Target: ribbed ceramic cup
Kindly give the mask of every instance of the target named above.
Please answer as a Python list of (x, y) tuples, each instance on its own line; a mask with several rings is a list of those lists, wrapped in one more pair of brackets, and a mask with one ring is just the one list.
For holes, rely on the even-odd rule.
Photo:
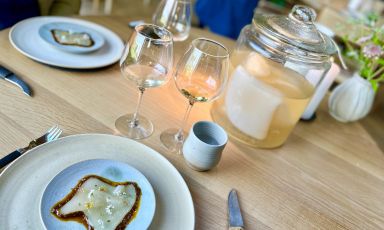
[(227, 134), (223, 128), (217, 124), (213, 122), (207, 121), (199, 121), (194, 124), (191, 129), (187, 138), (184, 143), (183, 148), (183, 154), (186, 161), (189, 166), (195, 170), (200, 171), (206, 171), (211, 169), (215, 167), (220, 161), (222, 152), (228, 140)]

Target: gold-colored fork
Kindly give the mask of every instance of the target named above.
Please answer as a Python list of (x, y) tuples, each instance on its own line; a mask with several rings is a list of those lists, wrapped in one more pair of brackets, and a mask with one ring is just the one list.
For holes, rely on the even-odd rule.
[(30, 150), (37, 146), (42, 144), (48, 142), (58, 139), (62, 132), (58, 125), (55, 125), (46, 132), (45, 134), (38, 138), (30, 142), (27, 147), (22, 148), (18, 149), (11, 153), (0, 159), (0, 168), (2, 168), (16, 159), (29, 150)]

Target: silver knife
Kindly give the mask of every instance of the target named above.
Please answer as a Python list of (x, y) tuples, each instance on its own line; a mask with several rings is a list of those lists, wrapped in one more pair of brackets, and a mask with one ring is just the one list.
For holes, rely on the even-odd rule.
[(7, 69), (1, 66), (0, 67), (0, 78), (1, 78), (21, 88), (26, 95), (31, 96), (32, 96), (32, 93), (30, 87), (21, 79), (13, 73)]
[(229, 230), (242, 230), (244, 229), (244, 225), (238, 200), (237, 193), (235, 189), (232, 189), (229, 194), (228, 199), (228, 208), (229, 226)]

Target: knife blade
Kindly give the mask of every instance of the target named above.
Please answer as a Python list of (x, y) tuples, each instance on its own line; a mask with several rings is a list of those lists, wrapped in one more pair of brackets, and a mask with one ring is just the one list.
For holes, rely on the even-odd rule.
[(238, 198), (237, 193), (235, 189), (232, 189), (229, 194), (228, 199), (228, 209), (229, 225), (229, 229), (232, 230), (242, 230), (244, 229), (244, 225), (238, 200)]
[(22, 89), (23, 93), (24, 93), (29, 96), (32, 96), (32, 92), (29, 86), (23, 80), (7, 69), (1, 66), (0, 67), (0, 78), (1, 78), (17, 86)]

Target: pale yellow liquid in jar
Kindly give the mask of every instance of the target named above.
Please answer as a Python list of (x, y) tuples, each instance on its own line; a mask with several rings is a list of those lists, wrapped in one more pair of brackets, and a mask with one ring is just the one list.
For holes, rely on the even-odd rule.
[[(314, 91), (313, 86), (306, 81), (304, 77), (293, 71), (283, 67), (253, 52), (237, 51), (231, 57), (231, 62), (232, 66), (228, 88), (225, 96), (215, 103), (211, 111), (213, 119), (224, 127), (231, 136), (239, 141), (258, 147), (265, 148), (272, 148), (277, 147), (283, 144), (289, 135), (305, 109)], [(242, 83), (234, 84), (233, 78), (238, 72), (240, 68), (248, 77), (256, 79), (248, 79), (250, 83), (238, 81)], [(242, 97), (241, 100), (236, 99), (237, 93), (247, 91), (251, 92), (246, 97)], [(232, 106), (237, 107), (238, 114), (234, 115)], [(231, 98), (233, 95), (235, 99)]]

